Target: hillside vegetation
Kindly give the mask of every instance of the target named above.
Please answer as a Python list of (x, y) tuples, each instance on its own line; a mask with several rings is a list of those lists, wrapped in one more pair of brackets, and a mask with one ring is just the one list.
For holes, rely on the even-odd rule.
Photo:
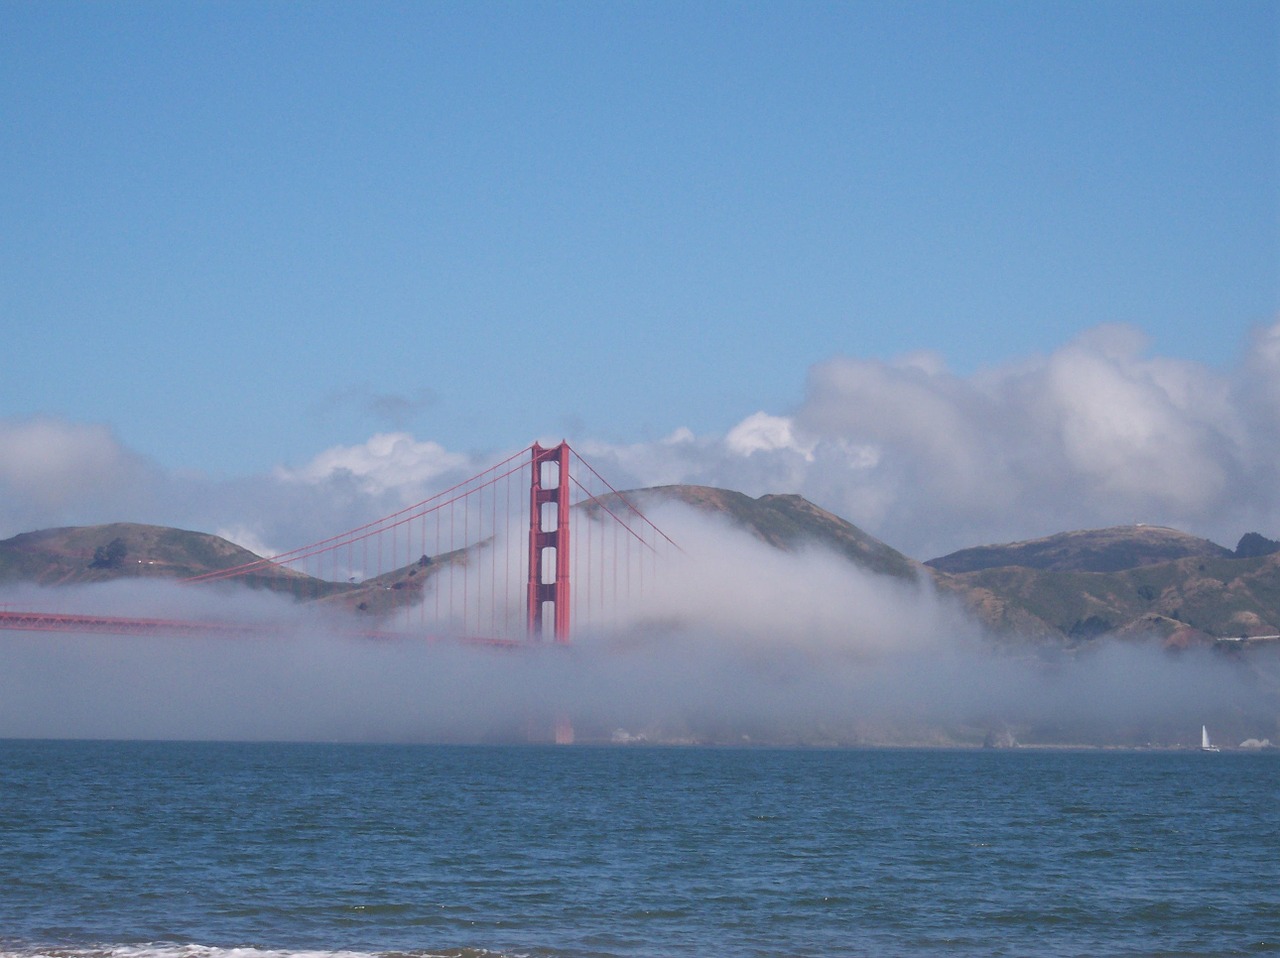
[(755, 499), (735, 491), (697, 485), (672, 485), (632, 491), (624, 494), (633, 503), (643, 508), (662, 501), (680, 502), (706, 513), (721, 516), (773, 547), (792, 552), (805, 548), (820, 547), (845, 557), (866, 570), (879, 574), (914, 580), (923, 574), (919, 564), (845, 520), (819, 507), (798, 495), (765, 495)]
[(989, 545), (965, 549), (924, 563), (932, 568), (946, 573), (965, 573), (1010, 566), (1059, 572), (1115, 572), (1187, 558), (1230, 558), (1233, 552), (1212, 542), (1167, 527), (1134, 525), (1096, 530), (1065, 532), (1039, 539), (1001, 545)]
[(949, 590), (999, 607), (999, 614), (987, 619), (1006, 632), (1031, 618), (1042, 622), (1052, 634), (1073, 647), (1107, 634), (1159, 634), (1175, 645), (1215, 638), (1280, 634), (1280, 552), (1267, 548), (1279, 545), (1256, 534), (1246, 536), (1236, 551), (1173, 529), (1140, 525), (1064, 533), (1036, 540), (968, 549), (925, 563)]
[(19, 535), (0, 543), (0, 581), (25, 580), (51, 585), (103, 581), (129, 576), (167, 578), (184, 578), (231, 567), (258, 559), (254, 554), (219, 537), (165, 527), (127, 523), (48, 529)]
[[(21, 534), (0, 542), (0, 582), (29, 582), (49, 586), (101, 582), (127, 578), (184, 579), (260, 561), (259, 556), (218, 536), (167, 527), (130, 523), (114, 523), (105, 525), (57, 528)], [(294, 590), (300, 581), (318, 581), (281, 566), (267, 565), (238, 581), (252, 586), (285, 591)]]
[[(796, 495), (766, 495), (755, 498), (734, 491), (702, 486), (675, 485), (625, 492), (625, 499), (644, 511), (669, 501), (683, 504), (745, 530), (760, 541), (788, 553), (821, 547), (874, 574), (910, 581), (930, 580), (940, 592), (953, 596), (993, 633), (1006, 638), (1077, 649), (1105, 635), (1159, 635), (1175, 646), (1217, 638), (1280, 634), (1280, 543), (1251, 532), (1235, 551), (1170, 528), (1135, 526), (1069, 532), (1030, 541), (970, 548), (920, 564), (845, 520)], [(0, 542), (0, 582), (29, 582), (53, 586), (131, 578), (184, 579), (253, 562), (260, 557), (222, 538), (202, 533), (141, 524), (119, 523), (34, 531)], [(452, 564), (473, 561), (483, 543), (468, 550), (427, 558), (361, 583), (322, 581), (270, 563), (238, 583), (289, 593), (300, 599), (328, 601), (376, 618), (419, 601), (432, 577)], [(607, 500), (578, 507), (589, 513), (626, 508), (621, 502)]]

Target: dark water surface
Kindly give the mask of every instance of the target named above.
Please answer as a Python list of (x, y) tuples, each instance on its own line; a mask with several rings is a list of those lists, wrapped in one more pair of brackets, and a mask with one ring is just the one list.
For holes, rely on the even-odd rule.
[(1268, 753), (1001, 751), (830, 751), (39, 742), (0, 742), (0, 954), (247, 958), (264, 953), (581, 956), (1218, 955), (1280, 953), (1280, 754)]

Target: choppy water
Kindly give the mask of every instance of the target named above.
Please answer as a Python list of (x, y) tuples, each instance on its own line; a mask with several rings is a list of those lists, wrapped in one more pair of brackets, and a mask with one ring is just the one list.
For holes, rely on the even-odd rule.
[(1280, 952), (1280, 754), (1112, 752), (806, 751), (132, 743), (0, 742), (0, 953), (12, 955), (246, 958), (296, 954), (607, 956), (1249, 955)]

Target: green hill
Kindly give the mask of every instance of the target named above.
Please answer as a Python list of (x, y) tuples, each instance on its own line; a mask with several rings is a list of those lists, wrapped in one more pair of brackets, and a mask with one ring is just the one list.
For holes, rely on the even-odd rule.
[(706, 513), (722, 516), (762, 541), (776, 548), (791, 552), (814, 545), (823, 547), (874, 573), (913, 580), (922, 574), (920, 566), (909, 558), (845, 520), (819, 507), (798, 495), (765, 495), (755, 498), (730, 490), (694, 485), (671, 485), (631, 491), (621, 494), (643, 511), (661, 502), (680, 502)]
[[(1108, 634), (1158, 634), (1175, 644), (1231, 637), (1280, 634), (1280, 552), (1268, 551), (1275, 543), (1255, 534), (1233, 552), (1204, 539), (1162, 527), (1134, 526), (1070, 532), (1031, 541), (966, 549), (921, 565), (845, 520), (796, 495), (766, 495), (754, 498), (729, 490), (689, 485), (673, 485), (625, 492), (626, 499), (645, 512), (672, 501), (720, 517), (774, 548), (791, 553), (818, 545), (873, 573), (910, 581), (930, 577), (940, 592), (953, 596), (994, 633), (1017, 640), (1075, 649)], [(251, 552), (215, 535), (149, 525), (115, 524), (42, 530), (0, 541), (0, 582), (29, 582), (52, 586), (130, 578), (183, 579), (262, 560)], [(270, 563), (237, 581), (251, 587), (287, 592), (302, 600), (323, 600), (378, 618), (419, 601), (430, 578), (454, 564), (475, 561), (484, 545), (426, 558), (361, 583), (327, 582)], [(607, 499), (578, 507), (588, 512), (624, 507)]]
[(1010, 566), (1057, 572), (1115, 572), (1192, 557), (1214, 559), (1232, 557), (1232, 552), (1210, 541), (1172, 529), (1158, 526), (1135, 525), (1061, 533), (1029, 541), (969, 548), (926, 562), (928, 566), (939, 571), (956, 574)]
[(1171, 529), (1146, 525), (1071, 532), (1026, 542), (967, 549), (926, 563), (945, 587), (974, 603), (980, 596), (988, 605), (987, 622), (1009, 632), (1036, 620), (1048, 627), (1048, 634), (1074, 647), (1106, 634), (1159, 634), (1178, 644), (1218, 637), (1280, 634), (1280, 554), (1244, 556), (1208, 541)]
[[(218, 536), (166, 527), (131, 523), (115, 523), (103, 525), (49, 529), (21, 534), (0, 542), (0, 583), (24, 581), (49, 586), (111, 581), (124, 578), (184, 579), (259, 561), (259, 556)], [(251, 586), (293, 592), (303, 583), (313, 586), (312, 592), (325, 592), (327, 584), (281, 566), (268, 565), (238, 580)]]

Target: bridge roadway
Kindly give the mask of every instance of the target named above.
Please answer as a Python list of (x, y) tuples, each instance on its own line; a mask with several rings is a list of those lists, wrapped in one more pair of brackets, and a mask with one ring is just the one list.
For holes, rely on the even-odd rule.
[[(231, 637), (242, 636), (282, 636), (296, 631), (296, 627), (262, 623), (241, 623), (113, 616), (0, 609), (0, 630), (127, 635), (210, 635)], [(519, 648), (536, 643), (514, 639), (472, 636), (458, 638), (368, 629), (364, 630), (347, 630), (340, 634), (371, 640), (400, 641), (418, 639), (430, 641), (459, 641), (465, 644), (490, 646), (500, 648)], [(1280, 641), (1280, 634), (1252, 636), (1212, 637), (1217, 647), (1243, 647)]]
[[(6, 630), (67, 633), (182, 636), (191, 635), (237, 637), (245, 636), (258, 637), (282, 636), (296, 631), (296, 627), (262, 623), (237, 623), (109, 616), (0, 609), (0, 629)], [(435, 636), (374, 630), (356, 630), (339, 633), (358, 638), (382, 641), (424, 639), (428, 641), (459, 641), (465, 644), (490, 646), (500, 648), (519, 648), (530, 644), (519, 640), (490, 637), (468, 637), (457, 639)]]

